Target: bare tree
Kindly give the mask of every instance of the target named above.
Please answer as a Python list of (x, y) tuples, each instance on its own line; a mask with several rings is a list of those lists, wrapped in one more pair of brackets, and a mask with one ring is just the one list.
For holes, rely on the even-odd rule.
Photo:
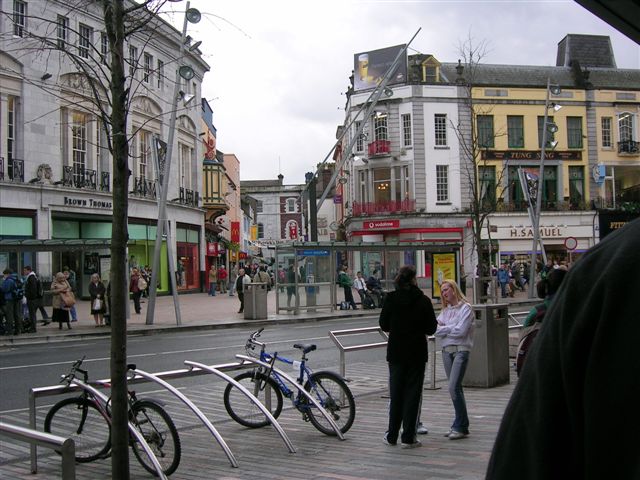
[[(76, 16), (78, 10), (101, 14), (108, 45), (107, 56), (102, 50), (102, 44), (95, 46), (85, 31), (71, 29), (70, 25), (65, 25), (80, 41), (76, 45), (57, 34), (59, 22), (53, 15), (29, 16), (29, 23), (38, 26), (31, 31), (22, 32), (22, 38), (16, 39), (14, 51), (24, 55), (27, 50), (47, 58), (47, 62), (59, 62), (60, 71), (71, 74), (76, 92), (72, 103), (75, 107), (97, 116), (104, 131), (108, 150), (112, 158), (113, 186), (113, 215), (111, 245), (111, 356), (112, 478), (129, 479), (128, 444), (127, 343), (126, 307), (129, 301), (127, 278), (128, 209), (129, 157), (129, 142), (135, 132), (127, 132), (127, 118), (133, 96), (141, 84), (128, 70), (135, 72), (141, 64), (140, 58), (126, 58), (125, 43), (135, 35), (137, 41), (145, 45), (152, 39), (154, 32), (164, 26), (157, 14), (167, 0), (148, 0), (136, 2), (129, 0), (66, 0), (69, 16)], [(69, 102), (59, 91), (43, 86), (51, 95), (60, 95), (62, 100)], [(12, 18), (13, 12), (4, 11), (3, 15)], [(101, 9), (96, 13), (96, 4)]]
[[(479, 87), (481, 79), (480, 73), (482, 60), (486, 57), (488, 47), (486, 41), (475, 42), (469, 35), (459, 46), (460, 59), (457, 68), (458, 76), (456, 81), (460, 89), (460, 108), (459, 123), (451, 125), (459, 142), (461, 154), (461, 180), (462, 190), (468, 195), (463, 201), (463, 210), (470, 214), (472, 234), (472, 251), (477, 262), (478, 280), (474, 286), (478, 301), (483, 303), (488, 300), (484, 292), (491, 273), (491, 255), (492, 251), (491, 232), (488, 217), (497, 210), (497, 187), (502, 184), (506, 169), (506, 164), (501, 168), (489, 162), (489, 156), (484, 154), (489, 148), (493, 148), (495, 138), (505, 135), (506, 132), (493, 130), (493, 122), (490, 129), (480, 128), (481, 121), (490, 116), (493, 106), (485, 101), (479, 102), (474, 97), (474, 89)], [(482, 236), (483, 229), (486, 229), (488, 241), (483, 243)]]

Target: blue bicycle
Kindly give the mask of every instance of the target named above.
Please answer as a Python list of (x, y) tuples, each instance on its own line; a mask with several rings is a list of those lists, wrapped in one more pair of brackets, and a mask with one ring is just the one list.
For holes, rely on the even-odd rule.
[[(234, 379), (252, 392), (269, 410), (276, 419), (280, 415), (283, 405), (283, 397), (289, 398), (296, 409), (301, 413), (304, 420), (310, 422), (321, 432), (327, 435), (337, 435), (330, 423), (304, 395), (289, 388), (283, 379), (273, 368), (276, 361), (291, 365), (297, 374), (297, 382), (318, 401), (330, 415), (342, 433), (347, 432), (353, 424), (355, 417), (355, 403), (353, 395), (346, 383), (338, 374), (328, 371), (312, 372), (306, 365), (308, 353), (317, 349), (315, 344), (293, 344), (294, 348), (301, 350), (302, 356), (299, 362), (265, 351), (266, 345), (257, 340), (263, 330), (262, 328), (251, 334), (245, 346), (248, 355), (260, 359), (270, 367), (260, 366), (237, 375)], [(241, 425), (253, 428), (263, 427), (270, 423), (266, 416), (234, 386), (229, 384), (224, 391), (224, 405), (230, 416)], [(259, 357), (255, 352), (256, 347), (260, 348)]]

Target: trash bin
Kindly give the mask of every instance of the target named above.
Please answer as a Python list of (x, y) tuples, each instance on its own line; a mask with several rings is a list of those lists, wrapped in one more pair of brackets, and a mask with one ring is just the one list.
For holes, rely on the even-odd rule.
[(475, 317), (474, 341), (462, 386), (489, 388), (509, 383), (510, 379), (508, 320), (508, 304), (481, 304), (472, 306)]
[(267, 284), (265, 283), (252, 282), (245, 285), (244, 300), (244, 319), (267, 319)]

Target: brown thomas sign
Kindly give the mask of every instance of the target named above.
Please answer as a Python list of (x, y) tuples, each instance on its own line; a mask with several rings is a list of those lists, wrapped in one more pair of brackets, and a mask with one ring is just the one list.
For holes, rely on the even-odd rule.
[[(540, 151), (519, 150), (513, 151), (482, 150), (481, 155), (482, 160), (540, 160)], [(549, 151), (545, 153), (545, 160), (582, 160), (582, 151)]]

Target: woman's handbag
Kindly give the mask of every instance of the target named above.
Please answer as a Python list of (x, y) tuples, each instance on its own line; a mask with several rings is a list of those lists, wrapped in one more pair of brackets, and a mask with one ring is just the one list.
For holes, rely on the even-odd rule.
[(62, 301), (66, 307), (70, 307), (74, 305), (76, 301), (75, 297), (72, 291), (68, 291), (64, 292), (61, 292), (60, 294)]
[(92, 307), (93, 310), (101, 310), (102, 308), (102, 303), (101, 299), (97, 298), (95, 299), (94, 299)]

